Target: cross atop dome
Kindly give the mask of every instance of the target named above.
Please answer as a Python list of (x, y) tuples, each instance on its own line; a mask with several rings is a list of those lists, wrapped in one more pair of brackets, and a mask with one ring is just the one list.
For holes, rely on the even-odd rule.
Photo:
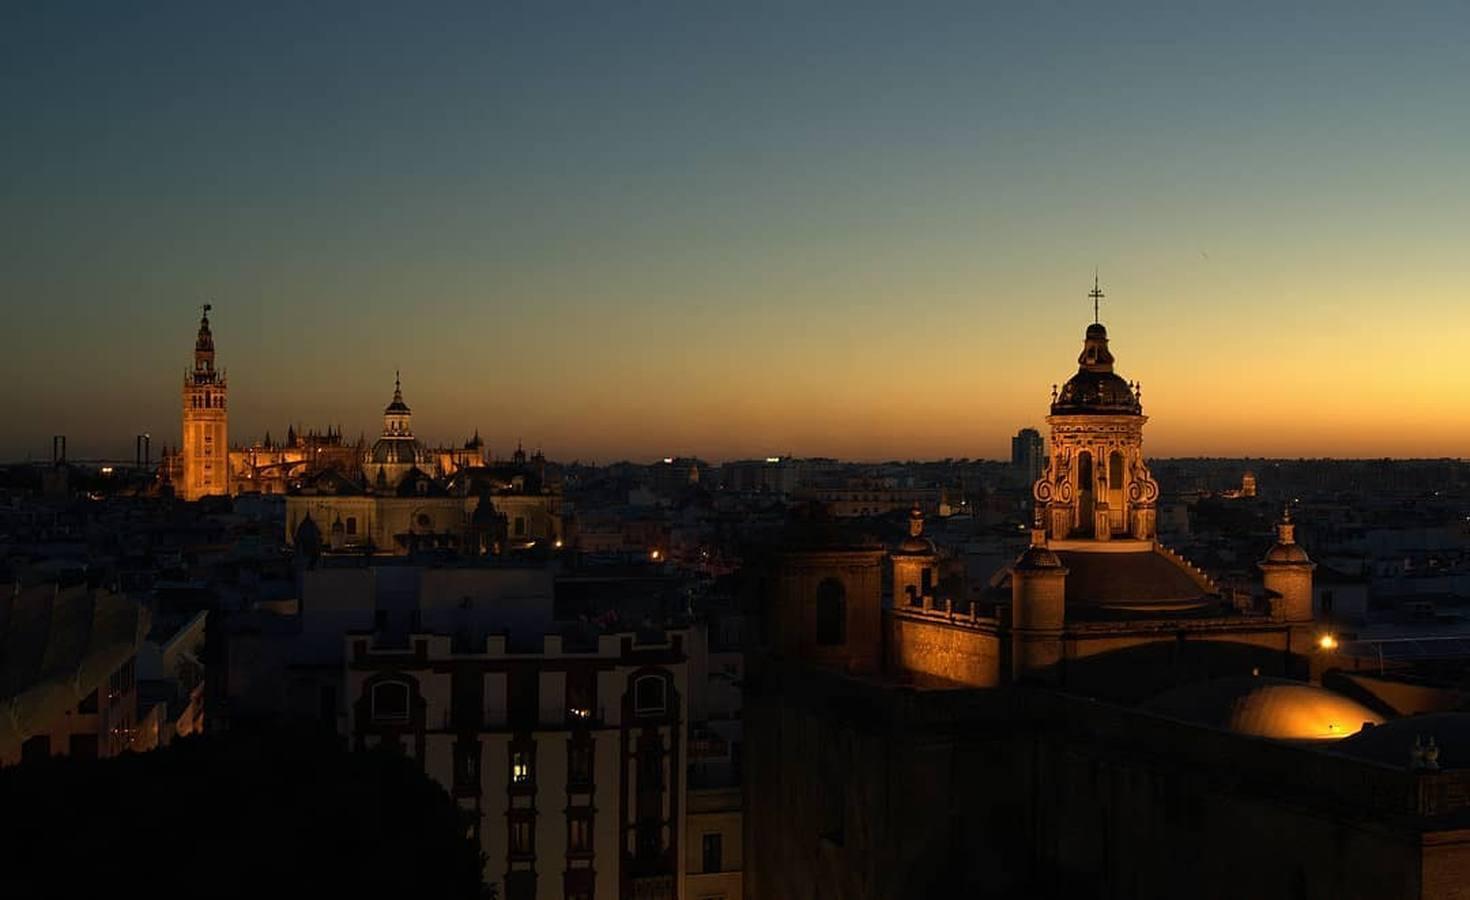
[(1101, 290), (1097, 271), (1095, 267), (1094, 280), (1094, 288), (1089, 292), (1088, 297), (1093, 300), (1094, 308), (1094, 324), (1100, 324), (1100, 301), (1105, 298), (1105, 294)]

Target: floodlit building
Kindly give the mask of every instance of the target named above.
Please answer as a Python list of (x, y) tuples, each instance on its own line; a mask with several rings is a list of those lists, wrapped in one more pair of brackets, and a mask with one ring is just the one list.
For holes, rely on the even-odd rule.
[(225, 373), (215, 368), (215, 348), (208, 315), (212, 306), (205, 304), (195, 343), (193, 368), (185, 373), (182, 396), (183, 430), (180, 454), (182, 483), (176, 488), (183, 499), (193, 501), (205, 496), (230, 494), (231, 490), (228, 453), (228, 387)]

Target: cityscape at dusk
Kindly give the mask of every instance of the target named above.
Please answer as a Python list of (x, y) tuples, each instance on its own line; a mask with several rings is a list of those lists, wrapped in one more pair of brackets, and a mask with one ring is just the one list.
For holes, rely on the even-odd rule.
[(1470, 325), (1469, 9), (1452, 4), (569, 3), (167, 3), (19, 2), (0, 8), (0, 290), (8, 316), (0, 463), (0, 891), (19, 897), (336, 895), (484, 900), (1120, 900), (1470, 900), (1470, 371), (1460, 363)]

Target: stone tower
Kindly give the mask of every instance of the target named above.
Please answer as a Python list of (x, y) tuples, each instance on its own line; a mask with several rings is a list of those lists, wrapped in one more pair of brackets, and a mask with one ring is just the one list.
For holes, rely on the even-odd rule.
[(892, 588), (895, 606), (930, 606), (937, 586), (937, 551), (932, 541), (923, 535), (924, 519), (922, 511), (916, 505), (909, 513), (909, 535), (890, 555), (892, 560)]
[(1287, 621), (1300, 626), (1313, 622), (1313, 572), (1315, 565), (1301, 546), (1294, 541), (1295, 524), (1291, 521), (1289, 507), (1277, 525), (1277, 541), (1258, 565), (1263, 574), (1263, 586), (1269, 597), (1279, 597)]
[(210, 495), (224, 495), (230, 492), (228, 463), (227, 404), (227, 386), (225, 374), (215, 368), (215, 350), (208, 314), (212, 307), (205, 304), (196, 339), (193, 369), (185, 373), (182, 397), (182, 460), (183, 480), (181, 492), (183, 499), (191, 501)]
[(814, 509), (791, 522), (767, 554), (764, 597), (765, 629), (770, 649), (780, 656), (801, 659), (824, 667), (856, 673), (871, 673), (880, 670), (882, 659), (882, 602), (884, 546), (869, 537), (851, 532)]
[(1118, 538), (1153, 540), (1156, 533), (1158, 487), (1146, 465), (1142, 450), (1142, 429), (1148, 418), (1142, 414), (1140, 389), (1116, 374), (1105, 327), (1096, 321), (1087, 327), (1077, 373), (1054, 393), (1048, 421), (1051, 453), (1045, 470), (1034, 486), (1033, 493), (1045, 532), (1051, 540), (1085, 540), (1106, 541)]
[(1065, 622), (1065, 588), (1067, 571), (1056, 554), (1046, 547), (1046, 532), (1040, 527), (1033, 529), (1031, 545), (1011, 568), (1012, 596), (1012, 677), (1014, 681), (1055, 681), (1062, 658), (1062, 639)]

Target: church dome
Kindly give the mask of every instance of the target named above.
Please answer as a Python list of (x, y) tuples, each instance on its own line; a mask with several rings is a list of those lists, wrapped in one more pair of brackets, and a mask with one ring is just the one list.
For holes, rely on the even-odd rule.
[(1096, 414), (1118, 415), (1141, 415), (1141, 405), (1138, 393), (1132, 385), (1113, 371), (1114, 358), (1108, 348), (1108, 340), (1105, 326), (1094, 322), (1086, 331), (1083, 350), (1078, 359), (1079, 368), (1076, 374), (1062, 385), (1052, 403), (1051, 411), (1053, 415)]
[(1143, 704), (1144, 709), (1173, 718), (1240, 734), (1286, 740), (1311, 741), (1334, 740), (1358, 733), (1366, 724), (1379, 725), (1385, 721), (1380, 714), (1353, 699), (1318, 686), (1279, 678), (1245, 676), (1219, 679), (1173, 689)]
[(1266, 554), (1265, 561), (1273, 563), (1306, 563), (1310, 562), (1309, 556), (1299, 544), (1285, 544), (1277, 543)]
[(375, 464), (418, 464), (420, 457), (419, 443), (411, 438), (382, 437), (374, 443), (370, 451), (370, 461)]

